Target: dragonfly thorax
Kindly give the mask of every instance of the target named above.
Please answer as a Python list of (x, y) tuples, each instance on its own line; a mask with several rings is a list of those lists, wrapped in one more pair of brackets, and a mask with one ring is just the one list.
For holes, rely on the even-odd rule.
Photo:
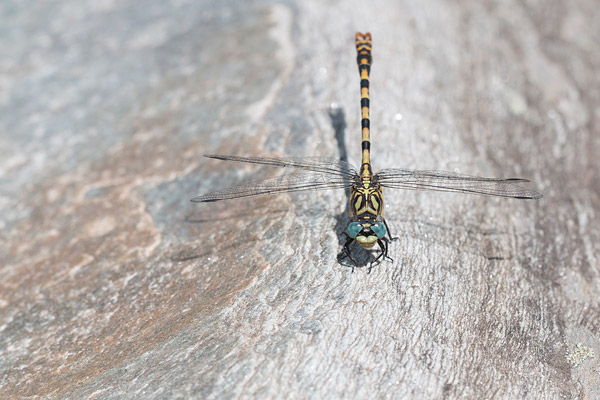
[(349, 206), (350, 208), (350, 215), (353, 221), (360, 221), (365, 219), (380, 220), (383, 215), (383, 199), (381, 186), (377, 181), (372, 178), (367, 179), (363, 179), (351, 185), (351, 193)]
[(385, 236), (386, 230), (383, 220), (383, 198), (380, 184), (371, 178), (367, 180), (363, 179), (351, 186), (350, 207), (350, 214), (352, 221), (349, 225), (348, 230), (349, 236), (355, 239), (364, 248), (368, 249), (373, 247), (377, 241)]

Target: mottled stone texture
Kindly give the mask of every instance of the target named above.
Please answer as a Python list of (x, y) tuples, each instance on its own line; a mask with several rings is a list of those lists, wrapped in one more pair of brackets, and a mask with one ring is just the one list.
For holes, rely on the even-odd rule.
[[(595, 0), (555, 1), (304, 1), (78, 0), (19, 2), (0, 3), (0, 398), (72, 399), (175, 398), (222, 399), (241, 398), (600, 399), (600, 121), (600, 8)], [(353, 38), (357, 30), (373, 33), (372, 103), (374, 168), (399, 167), (454, 170), (488, 176), (524, 176), (546, 196), (540, 201), (501, 200), (454, 194), (386, 191), (386, 215), (399, 240), (390, 245), (393, 261), (354, 272), (335, 261), (344, 239), (346, 193), (340, 192), (299, 193), (201, 205), (188, 203), (191, 197), (221, 186), (282, 172), (201, 158), (207, 152), (259, 155), (320, 155), (360, 160), (359, 82)], [(363, 266), (369, 255), (355, 248)]]

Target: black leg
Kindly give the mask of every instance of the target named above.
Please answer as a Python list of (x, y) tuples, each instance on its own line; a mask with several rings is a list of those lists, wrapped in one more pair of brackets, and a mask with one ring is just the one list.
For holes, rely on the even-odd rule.
[(397, 240), (400, 238), (398, 237), (393, 237), (391, 233), (388, 225), (385, 219), (386, 218), (382, 218), (384, 224), (386, 228), (388, 235), (392, 241)]
[(374, 260), (370, 264), (368, 272), (369, 274), (373, 267), (380, 264), (382, 260), (382, 258), (385, 259), (383, 260), (388, 259), (393, 262), (393, 260), (388, 254), (388, 246), (389, 248), (388, 240), (385, 238), (381, 239), (378, 239), (378, 242), (377, 242), (379, 246), (381, 251)]
[(341, 261), (347, 257), (348, 258), (352, 261), (353, 265), (352, 266), (352, 274), (354, 271), (355, 267), (359, 266), (358, 265), (357, 261), (352, 255), (350, 250), (350, 246), (354, 240), (353, 238), (349, 237), (345, 243), (344, 246), (342, 253), (338, 256), (338, 261)]
[(384, 238), (378, 240), (378, 244), (381, 250), (379, 254), (371, 264), (369, 269), (369, 273), (372, 267), (379, 264), (384, 260), (388, 260), (391, 262), (395, 261), (389, 255), (388, 251), (389, 247), (389, 244), (388, 239)]
[[(384, 259), (388, 259), (391, 262), (395, 261), (390, 257), (388, 252), (389, 246), (388, 240), (384, 238), (384, 239), (378, 241), (383, 242), (384, 242), (385, 246), (385, 251), (383, 255)], [(380, 246), (381, 248), (381, 243)], [(397, 237), (396, 239), (398, 239)]]

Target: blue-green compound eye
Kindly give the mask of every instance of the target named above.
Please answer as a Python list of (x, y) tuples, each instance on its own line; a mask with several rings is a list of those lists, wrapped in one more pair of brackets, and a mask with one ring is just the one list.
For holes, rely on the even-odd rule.
[(348, 234), (351, 238), (355, 239), (362, 229), (362, 225), (358, 222), (352, 222), (348, 225), (347, 232)]
[(387, 231), (384, 223), (380, 222), (377, 222), (372, 225), (371, 226), (371, 230), (375, 233), (377, 237), (381, 239), (382, 238), (385, 236)]

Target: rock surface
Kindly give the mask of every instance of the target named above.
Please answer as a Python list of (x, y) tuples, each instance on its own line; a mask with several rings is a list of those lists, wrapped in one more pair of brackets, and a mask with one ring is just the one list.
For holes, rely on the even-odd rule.
[[(597, 168), (600, 151), (600, 12), (594, 0), (559, 1), (373, 2), (163, 1), (66, 0), (59, 2), (0, 3), (0, 355), (0, 398), (78, 399), (169, 398), (229, 399), (233, 398), (600, 399), (600, 175)], [(282, 171), (203, 159), (202, 153), (262, 155), (320, 155), (360, 160), (359, 83), (353, 39), (356, 30), (373, 33), (372, 106), (374, 169), (393, 167), (453, 170), (487, 176), (524, 176), (546, 196), (539, 201), (503, 200), (444, 193), (386, 192), (386, 216), (399, 239), (391, 245), (392, 262), (354, 271), (336, 262), (346, 222), (344, 191), (289, 194), (199, 205), (188, 201), (198, 193)], [(368, 254), (359, 251), (361, 264), (368, 265)]]

